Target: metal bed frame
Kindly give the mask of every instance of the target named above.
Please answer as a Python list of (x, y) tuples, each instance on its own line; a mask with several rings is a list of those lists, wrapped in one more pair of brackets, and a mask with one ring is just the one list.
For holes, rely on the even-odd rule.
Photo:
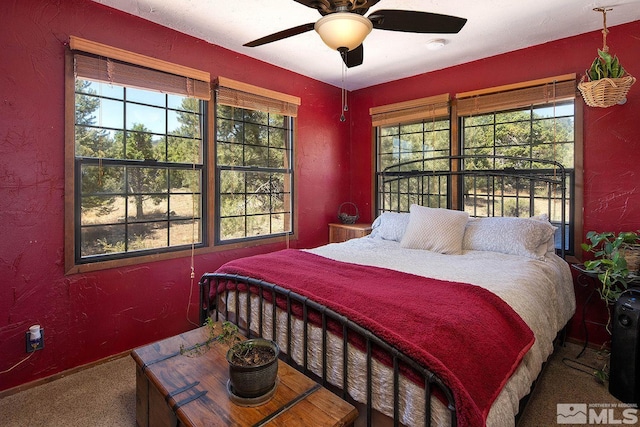
[[(573, 230), (567, 226), (567, 213), (573, 218), (573, 205), (567, 207), (567, 202), (572, 196), (573, 187), (566, 184), (573, 181), (573, 171), (567, 169), (558, 162), (551, 160), (506, 156), (484, 155), (453, 155), (449, 156), (431, 157), (410, 161), (391, 166), (377, 173), (378, 197), (378, 211), (409, 212), (410, 204), (469, 211), (471, 217), (516, 216), (534, 216), (536, 212), (536, 202), (544, 202), (552, 223), (557, 227), (558, 254), (564, 258), (567, 243), (572, 240)], [(472, 161), (482, 161), (493, 164), (491, 168), (474, 169), (469, 167)], [(506, 212), (505, 205), (508, 198), (517, 204), (515, 212)], [(479, 200), (486, 204), (486, 213), (478, 212)], [(560, 206), (559, 213), (552, 218), (553, 203)]]
[[(229, 283), (236, 289), (240, 285), (248, 285), (257, 288), (259, 314), (257, 320), (251, 318), (251, 304), (246, 304), (245, 325), (240, 325), (237, 315), (233, 320), (248, 337), (263, 336), (263, 315), (262, 308), (265, 301), (265, 295), (269, 295), (269, 301), (274, 301), (279, 297), (286, 299), (287, 326), (286, 333), (287, 338), (286, 351), (282, 351), (284, 361), (305, 374), (317, 380), (347, 401), (348, 395), (348, 358), (347, 343), (354, 334), (364, 339), (367, 359), (366, 368), (367, 379), (366, 394), (366, 415), (367, 425), (371, 426), (373, 406), (372, 401), (373, 392), (372, 385), (372, 360), (374, 349), (378, 355), (381, 350), (392, 359), (394, 397), (394, 425), (400, 425), (398, 396), (400, 371), (402, 366), (408, 367), (420, 376), (424, 384), (425, 396), (430, 396), (437, 388), (444, 395), (451, 415), (451, 426), (457, 426), (455, 404), (452, 392), (437, 375), (431, 371), (369, 331), (336, 312), (294, 292), (264, 281), (242, 276), (216, 273), (205, 273), (200, 280), (201, 323), (210, 315), (217, 321), (221, 313), (225, 319), (230, 320), (229, 312), (220, 313), (214, 309), (212, 314), (208, 296), (210, 289), (214, 289), (214, 302), (219, 297), (228, 298)], [(342, 330), (342, 371), (343, 383), (339, 390), (328, 382), (326, 353), (328, 328), (331, 322), (336, 322)], [(319, 377), (309, 369), (307, 356), (308, 348), (307, 331), (311, 323), (309, 318), (312, 311), (321, 317), (320, 327), (322, 331), (322, 373)], [(292, 309), (297, 304), (302, 310), (303, 332), (303, 364), (298, 364), (291, 356), (291, 323), (293, 314)], [(425, 399), (425, 425), (431, 425), (431, 408), (430, 399)], [(271, 320), (273, 326), (271, 339), (276, 340), (277, 331), (276, 310), (272, 310), (273, 316)], [(227, 285), (223, 296), (217, 293), (218, 286), (222, 281)], [(234, 292), (235, 307), (240, 307), (240, 292)], [(252, 328), (259, 331), (257, 335), (253, 333)], [(257, 328), (251, 326), (257, 321)]]
[[(347, 382), (349, 369), (347, 344), (355, 335), (364, 341), (366, 357), (366, 425), (371, 426), (373, 413), (372, 360), (374, 351), (378, 356), (381, 352), (390, 359), (393, 373), (393, 426), (400, 425), (399, 404), (399, 380), (401, 373), (408, 369), (419, 377), (425, 392), (425, 426), (431, 426), (431, 396), (437, 392), (449, 413), (451, 426), (457, 426), (456, 402), (450, 388), (433, 372), (371, 332), (325, 306), (275, 284), (244, 276), (216, 273), (205, 273), (200, 280), (200, 321), (203, 325), (209, 315), (217, 321), (220, 317), (235, 322), (248, 337), (263, 336), (263, 306), (265, 302), (286, 301), (286, 347), (281, 353), (284, 361), (327, 387), (346, 400), (349, 396)], [(449, 196), (454, 185), (461, 186), (465, 183), (457, 177), (470, 178), (474, 184), (483, 178), (492, 183), (492, 188), (485, 188), (488, 199), (496, 198), (499, 194), (503, 194), (508, 181), (518, 189), (523, 181), (530, 190), (529, 194), (533, 195), (535, 186), (548, 188), (546, 195), (550, 204), (559, 202), (561, 206), (560, 228), (565, 231), (566, 180), (568, 175), (558, 162), (522, 158), (487, 156), (448, 156), (415, 161), (393, 167), (378, 174), (379, 195), (388, 202), (392, 199), (405, 201), (392, 207), (379, 202), (380, 210), (407, 211), (411, 203), (421, 203), (434, 198), (432, 182), (437, 181), (439, 187), (446, 191), (447, 207), (462, 204), (462, 200), (452, 202)], [(326, 356), (328, 327), (331, 323), (339, 325), (342, 337), (342, 387), (336, 387), (327, 380), (327, 364)], [(321, 374), (313, 373), (307, 364), (308, 328), (312, 323), (310, 319), (312, 313), (321, 319), (315, 326), (322, 329), (322, 355)], [(537, 169), (516, 169), (510, 166), (502, 169), (466, 170), (462, 168), (466, 159), (483, 158), (507, 162), (536, 163), (548, 167)], [(298, 364), (291, 356), (291, 328), (294, 308), (303, 315), (296, 317), (303, 322), (303, 362)], [(240, 290), (246, 290), (248, 286), (253, 288), (255, 296), (259, 299), (257, 320), (253, 318), (251, 312), (252, 303), (247, 302), (243, 322), (237, 313), (229, 315), (229, 297), (234, 299), (236, 310), (240, 311)], [(449, 171), (426, 167), (432, 162), (442, 164), (443, 160), (452, 166)], [(276, 320), (276, 310), (272, 309), (272, 339), (276, 339), (278, 324)], [(564, 257), (565, 241), (565, 232), (561, 232), (559, 253)], [(533, 214), (534, 197), (530, 196), (530, 206), (526, 212)], [(220, 283), (225, 283), (224, 291), (218, 293)], [(516, 196), (524, 201), (525, 195)], [(436, 196), (442, 200), (442, 193)], [(476, 188), (469, 193), (476, 193)]]

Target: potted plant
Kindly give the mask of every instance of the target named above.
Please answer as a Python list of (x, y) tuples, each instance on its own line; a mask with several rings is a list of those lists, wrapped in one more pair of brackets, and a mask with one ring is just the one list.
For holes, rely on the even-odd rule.
[(598, 55), (592, 63), (590, 68), (586, 70), (586, 74), (590, 81), (594, 81), (606, 78), (618, 79), (624, 77), (626, 73), (625, 69), (621, 65), (617, 56), (613, 56), (605, 51), (598, 49)]
[(635, 78), (628, 75), (616, 56), (612, 56), (606, 49), (602, 50), (598, 49), (598, 54), (578, 85), (578, 87), (587, 105), (594, 107), (607, 107), (618, 104), (623, 104), (626, 100), (626, 95), (630, 88), (635, 82)]
[(228, 351), (226, 355), (229, 366), (229, 392), (242, 399), (250, 399), (257, 401), (269, 396), (271, 391), (275, 390), (277, 377), (279, 348), (277, 344), (273, 341), (261, 338), (255, 338), (235, 343)]
[(594, 231), (589, 231), (586, 236), (588, 242), (582, 243), (582, 250), (595, 254), (595, 259), (583, 262), (586, 269), (595, 273), (602, 284), (598, 290), (601, 298), (609, 305), (614, 304), (620, 295), (628, 286), (628, 281), (630, 277), (630, 272), (627, 258), (631, 258), (629, 254), (639, 249), (640, 239), (638, 232), (627, 231), (618, 233), (610, 232), (598, 233)]
[[(582, 244), (583, 251), (594, 253), (595, 259), (583, 262), (586, 270), (597, 276), (600, 282), (600, 286), (597, 290), (602, 300), (606, 303), (608, 317), (605, 329), (611, 334), (610, 326), (611, 320), (611, 308), (623, 291), (627, 289), (630, 276), (629, 264), (626, 260), (630, 258), (629, 253), (632, 249), (640, 248), (638, 244), (640, 240), (638, 233), (634, 232), (604, 232), (600, 233), (591, 231), (586, 234), (587, 242)], [(608, 369), (607, 362), (610, 351), (603, 346), (598, 353), (605, 361), (602, 368), (594, 370), (593, 374), (598, 382), (604, 383), (608, 376)]]
[(216, 325), (210, 317), (206, 319), (205, 326), (209, 337), (202, 343), (197, 343), (189, 347), (185, 347), (184, 344), (180, 345), (180, 354), (192, 357), (199, 356), (205, 353), (209, 349), (211, 344), (215, 342), (220, 342), (230, 348), (235, 342), (240, 341), (240, 337), (238, 335), (238, 327), (234, 324), (228, 321), (222, 322), (221, 327), (221, 331), (218, 335), (216, 331)]
[(609, 49), (606, 40), (609, 31), (606, 24), (606, 12), (612, 9), (604, 7), (598, 7), (593, 10), (603, 14), (603, 46), (602, 50), (598, 50), (598, 54), (585, 74), (578, 85), (586, 104), (593, 107), (607, 107), (618, 104), (624, 104), (626, 101), (626, 95), (630, 88), (636, 81), (634, 77), (627, 75), (618, 58), (608, 53)]
[(205, 324), (209, 337), (202, 343), (198, 343), (189, 347), (180, 346), (180, 354), (192, 357), (200, 356), (206, 352), (214, 342), (220, 343), (228, 348), (226, 355), (229, 367), (229, 374), (228, 389), (231, 399), (240, 404), (255, 405), (267, 400), (275, 390), (278, 367), (279, 346), (273, 341), (261, 338), (242, 340), (239, 335), (238, 326), (231, 322), (227, 321), (222, 322), (220, 333), (216, 331), (218, 325), (208, 318)]

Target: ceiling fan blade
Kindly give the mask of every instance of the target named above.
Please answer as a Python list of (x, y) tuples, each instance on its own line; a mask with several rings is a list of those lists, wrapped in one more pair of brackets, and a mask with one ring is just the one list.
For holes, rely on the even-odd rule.
[(363, 46), (361, 43), (359, 46), (349, 51), (344, 52), (340, 52), (344, 63), (345, 63), (348, 68), (354, 67), (363, 64)]
[(294, 0), (294, 1), (310, 8), (317, 9), (323, 3), (327, 4), (328, 7), (328, 2), (324, 2), (316, 0)]
[(396, 31), (420, 33), (445, 33), (449, 34), (458, 33), (466, 23), (468, 19), (452, 16), (418, 11), (396, 10), (377, 10), (367, 17), (372, 21), (374, 28), (378, 29)]
[(284, 30), (261, 38), (247, 43), (242, 46), (249, 47), (255, 47), (259, 46), (276, 41), (280, 40), (307, 32), (314, 29), (314, 23), (309, 23)]

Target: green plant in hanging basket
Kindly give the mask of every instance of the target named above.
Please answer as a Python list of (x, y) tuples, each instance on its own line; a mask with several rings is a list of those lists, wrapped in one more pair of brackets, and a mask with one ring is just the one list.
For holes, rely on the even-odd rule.
[(624, 104), (626, 101), (626, 95), (630, 88), (635, 82), (635, 78), (627, 74), (617, 57), (609, 54), (606, 39), (608, 32), (606, 22), (606, 12), (612, 9), (598, 7), (593, 10), (603, 14), (603, 46), (602, 50), (598, 49), (598, 55), (594, 60), (579, 83), (578, 87), (586, 104), (592, 107), (599, 107), (604, 108), (619, 104)]
[(590, 81), (594, 81), (606, 78), (621, 78), (625, 76), (626, 72), (615, 55), (613, 56), (605, 51), (598, 49), (598, 55), (592, 63), (590, 68), (585, 72)]
[(636, 79), (628, 74), (621, 64), (618, 58), (609, 54), (606, 49), (602, 50), (598, 49), (598, 55), (592, 63), (590, 68), (585, 71), (585, 75), (577, 86), (583, 96), (586, 104), (592, 107), (608, 107), (626, 102), (626, 95), (632, 85), (635, 83)]

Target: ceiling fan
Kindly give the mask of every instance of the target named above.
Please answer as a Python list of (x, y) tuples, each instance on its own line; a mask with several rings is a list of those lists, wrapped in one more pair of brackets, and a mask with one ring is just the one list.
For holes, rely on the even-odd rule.
[(281, 31), (275, 33), (244, 44), (247, 47), (256, 47), (310, 31), (315, 30), (329, 47), (340, 52), (342, 58), (347, 67), (353, 67), (363, 64), (363, 48), (362, 43), (373, 28), (394, 31), (420, 33), (440, 33), (449, 34), (458, 33), (467, 22), (465, 18), (419, 11), (399, 10), (378, 10), (372, 13), (368, 17), (362, 16), (372, 7), (381, 0), (293, 0), (298, 3), (311, 8), (317, 9), (323, 17), (314, 23), (308, 23)]

